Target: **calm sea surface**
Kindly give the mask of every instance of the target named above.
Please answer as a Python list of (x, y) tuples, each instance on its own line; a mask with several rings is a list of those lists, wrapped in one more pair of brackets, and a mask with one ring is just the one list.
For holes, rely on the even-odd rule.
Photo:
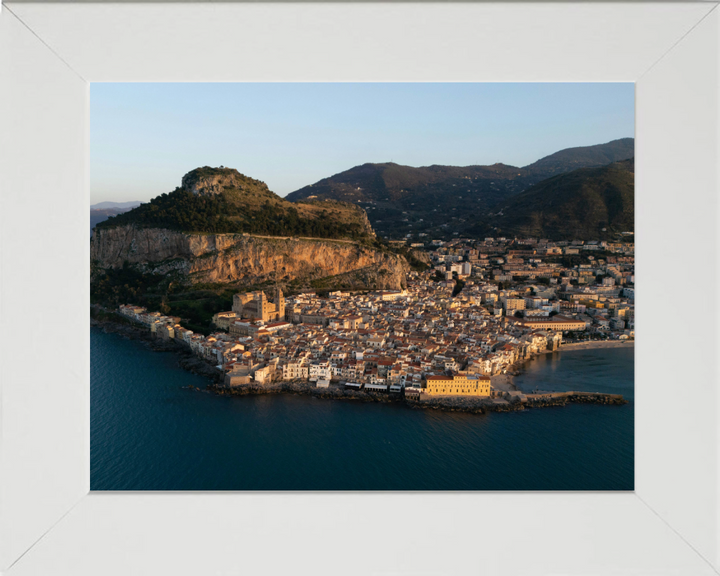
[[(575, 405), (519, 412), (478, 415), (407, 409), (400, 405), (336, 401), (284, 395), (223, 397), (183, 388), (190, 385), (204, 389), (208, 381), (178, 368), (175, 354), (151, 352), (138, 343), (91, 328), (91, 489), (101, 490), (633, 490), (634, 419), (632, 401), (624, 406)], [(524, 390), (580, 390), (620, 393), (633, 400), (633, 349), (600, 349), (585, 351), (567, 351), (539, 357), (528, 364), (526, 373), (515, 381)]]

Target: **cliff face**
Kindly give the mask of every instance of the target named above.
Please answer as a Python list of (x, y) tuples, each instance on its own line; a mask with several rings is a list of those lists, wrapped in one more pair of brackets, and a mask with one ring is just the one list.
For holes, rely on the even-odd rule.
[(91, 242), (91, 260), (101, 268), (118, 268), (126, 261), (146, 272), (161, 274), (175, 272), (190, 283), (220, 283), (239, 282), (254, 284), (268, 280), (285, 282), (295, 279), (308, 280), (337, 276), (337, 280), (353, 286), (382, 289), (398, 289), (404, 287), (409, 266), (404, 258), (345, 241), (323, 241), (257, 237), (234, 234), (190, 234), (155, 228), (138, 228), (131, 226), (96, 229)]

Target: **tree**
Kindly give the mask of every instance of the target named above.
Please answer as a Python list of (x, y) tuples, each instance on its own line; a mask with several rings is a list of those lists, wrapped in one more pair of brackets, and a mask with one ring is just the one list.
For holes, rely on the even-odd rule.
[(514, 313), (514, 317), (518, 318), (522, 318), (523, 317), (523, 313), (519, 310), (518, 310)]
[(163, 297), (160, 306), (160, 312), (165, 315), (167, 315), (171, 310), (171, 308), (168, 303), (167, 299), (164, 295)]

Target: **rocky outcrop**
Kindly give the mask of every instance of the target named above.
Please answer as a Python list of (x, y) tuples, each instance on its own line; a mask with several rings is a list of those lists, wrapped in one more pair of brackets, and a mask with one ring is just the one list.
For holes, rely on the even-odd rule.
[(254, 188), (260, 188), (263, 192), (268, 192), (267, 186), (262, 182), (248, 177), (238, 172), (237, 170), (223, 167), (217, 168), (206, 167), (198, 168), (189, 172), (182, 177), (182, 188), (196, 195), (212, 195), (221, 193), (226, 190), (232, 189), (243, 190), (250, 190)]
[(334, 276), (342, 283), (379, 289), (398, 289), (406, 286), (407, 261), (402, 257), (348, 241), (332, 240), (307, 240), (292, 238), (249, 236), (238, 234), (192, 234), (154, 228), (141, 228), (129, 225), (112, 228), (97, 228), (91, 241), (91, 261), (98, 268), (118, 268), (127, 262), (146, 272), (160, 274), (174, 273), (190, 283), (238, 283), (255, 284), (267, 281), (311, 280)]
[(429, 266), (432, 264), (431, 259), (429, 253), (423, 250), (414, 249), (410, 251), (410, 255), (419, 261)]

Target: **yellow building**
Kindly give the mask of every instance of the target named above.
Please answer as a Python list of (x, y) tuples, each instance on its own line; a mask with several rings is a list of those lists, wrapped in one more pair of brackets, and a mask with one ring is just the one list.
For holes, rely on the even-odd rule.
[(586, 327), (585, 321), (566, 317), (558, 315), (546, 318), (544, 317), (528, 317), (520, 319), (507, 319), (513, 321), (517, 324), (522, 325), (526, 328), (545, 330), (568, 331), (584, 331)]
[(525, 300), (522, 298), (513, 298), (509, 297), (503, 299), (505, 306), (506, 311), (521, 310), (525, 310)]
[(425, 392), (430, 395), (445, 395), (490, 396), (491, 390), (491, 380), (489, 377), (473, 375), (456, 375), (452, 376), (427, 376)]

